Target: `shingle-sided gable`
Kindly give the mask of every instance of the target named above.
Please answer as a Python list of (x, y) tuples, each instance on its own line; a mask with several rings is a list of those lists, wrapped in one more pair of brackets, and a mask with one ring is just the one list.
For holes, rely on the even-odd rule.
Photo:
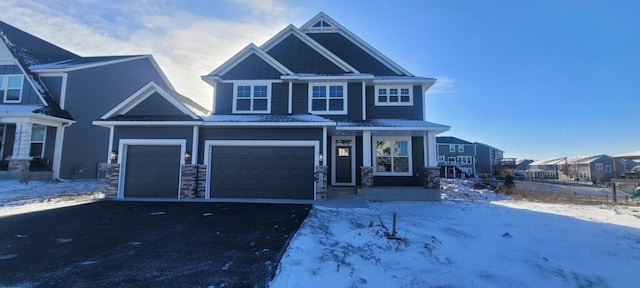
[(279, 79), (282, 74), (268, 63), (261, 58), (255, 54), (251, 54), (239, 63), (222, 75), (221, 74), (221, 78), (227, 80), (261, 79)]
[(291, 34), (267, 51), (268, 54), (291, 70), (296, 73), (335, 74), (341, 74), (345, 72), (342, 69), (301, 40), (296, 36)]

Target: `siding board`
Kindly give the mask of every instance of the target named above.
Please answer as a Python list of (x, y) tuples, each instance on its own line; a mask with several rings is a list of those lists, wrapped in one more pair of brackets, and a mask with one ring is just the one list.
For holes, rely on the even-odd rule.
[(263, 60), (259, 56), (252, 54), (239, 63), (220, 77), (226, 80), (240, 80), (263, 79), (280, 79), (281, 73), (279, 72), (269, 64)]
[(299, 73), (335, 74), (342, 74), (344, 71), (294, 35), (290, 35), (268, 51), (266, 52), (279, 62), (294, 72)]

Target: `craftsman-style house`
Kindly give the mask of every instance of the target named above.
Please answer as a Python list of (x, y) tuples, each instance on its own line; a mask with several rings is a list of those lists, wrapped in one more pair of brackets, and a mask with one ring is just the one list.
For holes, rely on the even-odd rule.
[(429, 176), (438, 174), (435, 139), (437, 134), (449, 130), (448, 126), (427, 122), (425, 118), (425, 93), (437, 80), (413, 75), (324, 13), (320, 13), (300, 27), (289, 25), (261, 46), (250, 44), (201, 79), (213, 87), (214, 103), (211, 115), (196, 120), (163, 92), (164, 86), (152, 86), (137, 92), (93, 123), (110, 129), (112, 137), (109, 144), (113, 157), (111, 178), (111, 193), (120, 197), (231, 199), (292, 199), (315, 200), (324, 198), (327, 186), (424, 186), (435, 185)]

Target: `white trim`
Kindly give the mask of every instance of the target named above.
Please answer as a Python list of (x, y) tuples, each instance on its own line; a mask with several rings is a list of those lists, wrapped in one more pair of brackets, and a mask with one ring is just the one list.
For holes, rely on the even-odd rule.
[(0, 123), (13, 123), (26, 122), (30, 123), (56, 127), (62, 124), (75, 123), (75, 121), (43, 114), (31, 113), (15, 113), (1, 114), (0, 112)]
[(53, 172), (53, 179), (60, 179), (60, 170), (62, 159), (65, 131), (66, 127), (68, 127), (74, 123), (68, 123), (62, 124), (57, 126), (56, 137), (54, 148), (54, 154), (52, 166)]
[(92, 122), (91, 124), (104, 127), (117, 126), (159, 126), (157, 125), (164, 126), (187, 126), (198, 125), (202, 124), (202, 121), (105, 121), (97, 120)]
[(206, 83), (212, 84), (216, 82), (216, 76), (220, 76), (224, 74), (251, 55), (251, 54), (255, 54), (270, 65), (282, 74), (289, 75), (295, 74), (285, 66), (263, 51), (254, 44), (251, 43), (224, 63), (215, 69), (207, 75), (201, 77)]
[[(413, 168), (412, 137), (401, 137), (379, 136), (374, 136), (372, 140), (372, 151), (376, 151), (373, 155), (373, 168), (373, 172), (374, 176), (413, 176)], [(377, 145), (377, 141), (407, 141), (408, 172), (377, 172), (377, 148), (375, 150), (373, 146)], [(393, 151), (391, 157), (393, 160)]]
[(293, 82), (288, 82), (288, 113), (291, 114), (292, 114), (292, 107), (293, 95), (292, 90), (293, 86)]
[(352, 131), (359, 131), (363, 130), (374, 131), (427, 131), (447, 131), (449, 127), (385, 127), (377, 127), (373, 126), (369, 127), (349, 126), (337, 126), (335, 130)]
[[(242, 80), (238, 81), (233, 81), (232, 111), (232, 113), (237, 114), (270, 114), (271, 112), (272, 95), (273, 81), (265, 80)], [(256, 86), (267, 86), (267, 105), (266, 110), (254, 110), (254, 100), (264, 100), (264, 98), (256, 98), (254, 94)], [(248, 98), (242, 98), (242, 100), (250, 100), (250, 110), (237, 110), (238, 90), (239, 86), (250, 86), (250, 94)]]
[(327, 59), (344, 71), (344, 72), (359, 73), (359, 71), (340, 58), (334, 54), (329, 50), (320, 44), (291, 24), (290, 24), (282, 30), (277, 34), (262, 45), (259, 48), (265, 51), (268, 51), (285, 39), (290, 35), (294, 35), (303, 42)]
[[(358, 46), (396, 73), (411, 76), (413, 75), (402, 67), (377, 50), (333, 19), (321, 11), (320, 13), (300, 27), (301, 32), (313, 33), (336, 32), (341, 34), (357, 46)], [(324, 30), (313, 29), (313, 25), (320, 20), (323, 20), (332, 26), (332, 29)]]
[[(290, 141), (286, 140), (206, 140), (204, 144), (204, 162), (208, 169), (211, 169), (211, 148), (214, 146), (234, 146), (232, 147), (242, 146), (259, 147), (259, 146), (282, 147), (314, 147), (314, 173), (315, 171), (315, 166), (319, 166), (319, 141), (303, 140), (294, 140)], [(211, 170), (209, 170), (206, 177), (205, 199), (211, 199), (210, 195), (211, 193), (210, 188), (211, 178)], [(315, 202), (316, 196), (317, 190), (316, 183), (314, 180), (313, 199)]]
[(323, 135), (322, 142), (323, 140), (322, 148), (322, 152), (323, 158), (320, 164), (320, 165), (324, 166), (328, 166), (326, 165), (327, 161), (327, 148), (328, 144), (327, 141), (328, 136), (327, 131), (327, 126), (323, 127)]
[(372, 149), (371, 132), (369, 131), (363, 131), (363, 166), (366, 167), (372, 167)]
[(362, 83), (362, 105), (362, 119), (364, 122), (367, 118), (367, 113), (366, 108), (367, 110), (366, 99), (366, 84), (364, 80)]
[(193, 119), (201, 119), (196, 114), (179, 101), (172, 96), (163, 88), (151, 80), (148, 83), (121, 102), (115, 107), (99, 118), (103, 120), (110, 118), (117, 115), (125, 114), (152, 95), (156, 93), (161, 96), (184, 114), (189, 116)]
[[(398, 85), (385, 84), (381, 85), (374, 85), (374, 100), (375, 106), (413, 106), (415, 96), (413, 92), (413, 86), (409, 85)], [(388, 93), (386, 96), (387, 98), (387, 102), (380, 102), (379, 99), (379, 93), (378, 95), (380, 89), (384, 89)], [(401, 102), (402, 94), (403, 93), (399, 93), (404, 89), (408, 89), (409, 93), (409, 102)], [(395, 102), (390, 101), (391, 96), (389, 92), (392, 89), (397, 89), (398, 93), (397, 96), (399, 101)]]
[[(132, 145), (180, 145), (181, 149), (179, 157), (180, 159), (180, 170), (185, 161), (183, 156), (186, 150), (186, 139), (120, 139), (118, 147), (118, 161), (116, 162), (120, 164), (120, 176), (119, 178), (117, 198), (120, 199), (124, 199), (124, 186), (126, 174), (126, 161), (122, 161), (127, 159), (127, 146)], [(181, 171), (179, 171), (178, 187), (176, 193), (176, 199), (180, 199)]]
[[(85, 69), (92, 68), (114, 64), (146, 58), (152, 55), (140, 55), (138, 56), (134, 56), (126, 57), (118, 59), (87, 63), (88, 64), (80, 64), (74, 65), (70, 67), (64, 68), (49, 68), (45, 67), (54, 65), (52, 64), (34, 65), (30, 67), (30, 71), (37, 73), (63, 72), (68, 72)], [(83, 58), (92, 58), (90, 57), (80, 57)], [(44, 66), (44, 68), (41, 67)]]
[(428, 134), (429, 134), (426, 130), (423, 134), (422, 139), (423, 137), (423, 166), (426, 167), (431, 167), (429, 164), (429, 148), (428, 150), (429, 143)]
[[(316, 115), (348, 115), (348, 83), (342, 82), (309, 82), (308, 85), (308, 113)], [(330, 96), (330, 86), (339, 86), (343, 87), (343, 97), (341, 98), (343, 102), (343, 110), (335, 110), (331, 111), (329, 110), (331, 97)], [(312, 105), (314, 98), (312, 97), (313, 93), (313, 86), (323, 86), (326, 88), (325, 93), (326, 93), (324, 98), (315, 98), (319, 100), (325, 98), (327, 110), (316, 111), (312, 110)], [(340, 98), (332, 98), (336, 100)]]
[(107, 159), (106, 163), (111, 163), (111, 152), (113, 151), (113, 147), (114, 133), (115, 127), (113, 126), (109, 126), (111, 127), (108, 127), (110, 131), (109, 134), (109, 139), (107, 155)]
[(208, 122), (204, 121), (203, 126), (229, 126), (236, 127), (234, 126), (261, 127), (265, 126), (270, 127), (324, 127), (335, 126), (337, 122)]
[(16, 64), (20, 69), (22, 72), (24, 77), (26, 77), (31, 86), (35, 93), (37, 93), (37, 94), (43, 105), (48, 106), (48, 103), (44, 98), (42, 94), (44, 88), (40, 87), (40, 90), (36, 85), (36, 83), (34, 79), (27, 73), (26, 72), (22, 65), (16, 60)]
[[(356, 178), (355, 170), (356, 163), (355, 158), (357, 152), (356, 141), (355, 136), (334, 136), (331, 140), (332, 158), (331, 173), (332, 181), (332, 185), (339, 186), (355, 186)], [(350, 170), (351, 178), (351, 182), (346, 183), (336, 182), (336, 160), (337, 156), (336, 149), (338, 147), (344, 147), (343, 145), (339, 146), (336, 145), (336, 140), (351, 140), (351, 144), (348, 146), (351, 148), (351, 152), (350, 156), (351, 160), (351, 172)]]
[(59, 104), (60, 108), (64, 110), (65, 109), (66, 97), (67, 84), (68, 74), (63, 72), (49, 72), (45, 73), (38, 73), (39, 78), (46, 78), (61, 77), (61, 86), (60, 95), (58, 95), (60, 98)]
[(194, 165), (198, 163), (197, 161), (198, 157), (198, 147), (199, 131), (199, 127), (197, 126), (193, 126), (192, 139), (192, 148), (191, 155), (192, 153), (191, 164), (193, 164)]
[(437, 167), (438, 163), (437, 158), (437, 150), (436, 133), (431, 131), (429, 131), (425, 133), (427, 133), (429, 150), (428, 151), (429, 156), (429, 160), (427, 167)]

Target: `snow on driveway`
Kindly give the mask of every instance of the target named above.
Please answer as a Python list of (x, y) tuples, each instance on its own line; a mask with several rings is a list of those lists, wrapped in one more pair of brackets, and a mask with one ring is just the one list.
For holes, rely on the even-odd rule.
[(104, 198), (104, 180), (51, 181), (31, 181), (26, 184), (22, 184), (17, 180), (6, 180), (4, 179), (0, 181), (0, 216), (4, 216), (30, 212), (46, 209), (50, 209), (89, 202)]
[[(484, 199), (504, 198), (489, 191), (478, 191), (471, 189), (464, 183), (447, 183), (445, 187), (445, 199), (467, 199), (436, 202), (386, 202), (370, 203), (370, 208), (337, 209), (316, 206), (292, 240), (283, 258), (271, 287), (625, 287), (637, 281), (637, 265), (640, 261), (640, 207), (589, 206), (546, 204), (508, 200), (489, 202)], [(405, 240), (387, 240), (381, 221), (390, 230), (393, 213), (397, 213), (397, 235)]]

